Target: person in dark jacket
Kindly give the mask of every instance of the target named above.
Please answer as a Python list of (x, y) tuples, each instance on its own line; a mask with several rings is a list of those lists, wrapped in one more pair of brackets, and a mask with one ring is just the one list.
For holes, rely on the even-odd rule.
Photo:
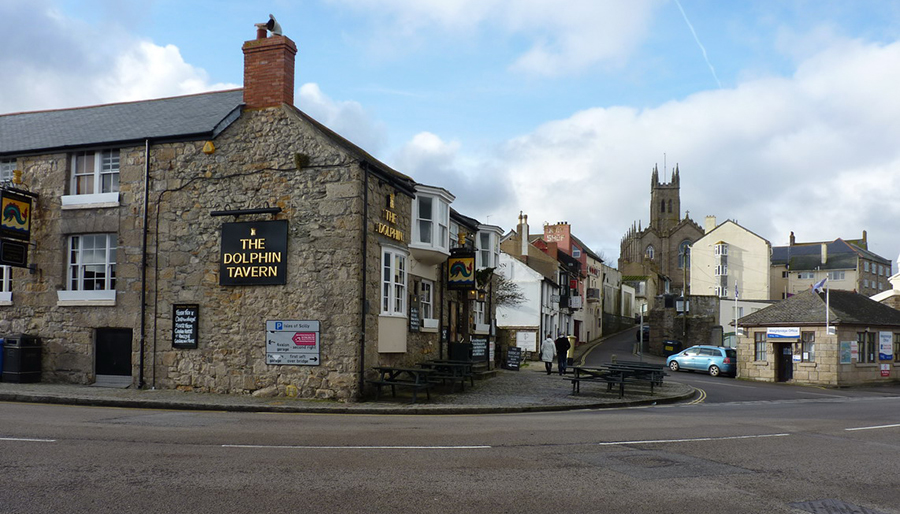
[(556, 351), (558, 362), (559, 375), (564, 375), (566, 371), (568, 354), (570, 347), (569, 339), (564, 335), (562, 335), (555, 340)]

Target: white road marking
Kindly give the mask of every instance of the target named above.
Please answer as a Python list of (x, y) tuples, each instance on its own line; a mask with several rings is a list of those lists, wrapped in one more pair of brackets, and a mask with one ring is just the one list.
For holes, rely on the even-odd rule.
[(322, 449), (359, 449), (364, 450), (377, 449), (398, 449), (405, 450), (410, 449), (433, 450), (480, 449), (489, 449), (493, 447), (489, 446), (293, 446), (289, 445), (285, 446), (271, 445), (222, 445), (223, 448), (244, 448), (267, 449), (311, 449), (315, 450)]
[(864, 427), (848, 428), (844, 431), (850, 431), (867, 430), (887, 428), (895, 428), (900, 427), (900, 424), (893, 424), (889, 425), (871, 426)]
[(783, 437), (791, 435), (787, 433), (779, 433), (777, 434), (770, 434), (737, 436), (715, 437), (680, 439), (650, 440), (626, 441), (608, 442), (596, 443), (601, 446), (618, 445), (647, 444), (674, 443), (685, 442), (712, 441), (761, 438), (776, 437)]
[(0, 438), (0, 441), (4, 441), (25, 442), (56, 442), (56, 440), (46, 439), (19, 438)]

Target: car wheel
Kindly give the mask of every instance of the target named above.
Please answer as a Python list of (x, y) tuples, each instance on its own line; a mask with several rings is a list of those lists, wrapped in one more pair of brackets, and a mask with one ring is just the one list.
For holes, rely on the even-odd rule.
[(679, 371), (680, 367), (678, 363), (678, 362), (673, 360), (669, 363), (669, 367), (671, 371), (675, 372)]
[(709, 375), (715, 377), (719, 376), (721, 372), (720, 368), (719, 367), (715, 365), (711, 365), (709, 368)]

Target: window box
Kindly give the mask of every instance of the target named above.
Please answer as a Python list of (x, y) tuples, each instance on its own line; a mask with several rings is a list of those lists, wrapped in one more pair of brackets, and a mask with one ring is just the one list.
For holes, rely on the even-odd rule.
[(437, 330), (438, 326), (438, 321), (439, 320), (435, 319), (426, 318), (422, 320), (422, 328), (424, 329), (433, 330)]
[(116, 290), (100, 290), (98, 291), (57, 291), (58, 297), (58, 306), (114, 306), (116, 298)]
[(119, 192), (111, 193), (89, 194), (75, 195), (65, 195), (61, 197), (61, 206), (63, 210), (74, 209), (103, 208), (119, 207)]

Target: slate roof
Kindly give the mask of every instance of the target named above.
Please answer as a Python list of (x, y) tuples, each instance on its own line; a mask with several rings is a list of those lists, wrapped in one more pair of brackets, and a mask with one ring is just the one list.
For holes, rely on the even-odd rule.
[(18, 155), (39, 152), (44, 153), (86, 146), (112, 145), (145, 140), (194, 140), (214, 137), (239, 117), (243, 103), (243, 91), (238, 89), (177, 97), (76, 108), (0, 115), (0, 155)]
[[(825, 325), (826, 320), (826, 293), (817, 293), (810, 289), (739, 319), (738, 324), (743, 326)], [(855, 292), (840, 290), (830, 290), (828, 301), (829, 313), (829, 323), (833, 325), (845, 325), (900, 326), (900, 311), (887, 306)]]
[(890, 261), (867, 250), (847, 242), (839, 238), (832, 242), (826, 243), (827, 251), (827, 263), (821, 264), (821, 244), (808, 244), (772, 247), (771, 263), (775, 265), (787, 265), (789, 270), (810, 270), (819, 269), (824, 270), (857, 269), (857, 260), (860, 256), (865, 259), (889, 265)]

